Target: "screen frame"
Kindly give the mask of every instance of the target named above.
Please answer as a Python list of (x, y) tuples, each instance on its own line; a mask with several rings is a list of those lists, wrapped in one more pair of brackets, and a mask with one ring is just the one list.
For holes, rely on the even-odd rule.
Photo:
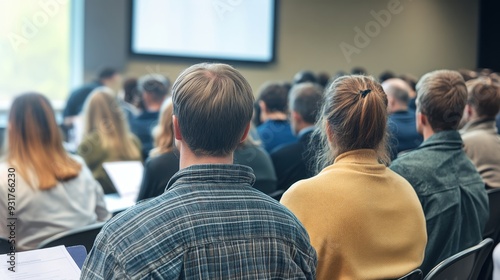
[(158, 59), (158, 58), (172, 61), (183, 62), (199, 62), (203, 61), (220, 62), (262, 65), (271, 64), (276, 63), (277, 49), (277, 40), (278, 20), (279, 0), (270, 0), (274, 7), (271, 32), (271, 58), (268, 60), (253, 60), (231, 59), (224, 59), (215, 57), (193, 56), (169, 55), (135, 52), (133, 48), (134, 36), (134, 20), (135, 22), (134, 13), (134, 2), (139, 0), (129, 0), (129, 20), (128, 25), (129, 29), (128, 36), (128, 52), (130, 57), (143, 58)]

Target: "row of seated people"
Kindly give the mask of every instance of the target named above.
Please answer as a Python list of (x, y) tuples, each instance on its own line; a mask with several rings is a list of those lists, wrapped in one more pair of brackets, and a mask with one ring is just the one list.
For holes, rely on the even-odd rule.
[[(217, 64), (200, 64), (186, 69), (173, 84), (172, 98), (164, 102), (156, 135), (170, 135), (166, 137), (157, 137), (150, 161), (171, 152), (178, 165), (156, 198), (144, 200), (108, 222), (97, 239), (82, 271), (82, 278), (117, 279), (127, 276), (136, 279), (157, 275), (167, 278), (198, 276), (202, 278), (228, 278), (236, 272), (240, 277), (330, 279), (397, 278), (418, 267), (426, 273), (441, 260), (480, 242), (488, 214), (488, 203), (483, 179), (499, 174), (497, 170), (482, 177), (464, 151), (475, 150), (475, 156), (498, 153), (498, 135), (490, 133), (500, 106), (499, 86), (491, 80), (481, 79), (466, 83), (458, 72), (442, 70), (425, 74), (417, 84), (416, 129), (424, 138), (422, 145), (391, 162), (391, 152), (387, 145), (389, 95), (374, 78), (360, 75), (338, 77), (324, 91), (311, 82), (293, 86), (289, 96), (292, 126), (296, 134), (312, 133), (305, 145), (316, 151), (310, 166), (316, 169), (312, 178), (296, 182), (283, 196), (280, 204), (253, 188), (255, 174), (244, 163), (238, 165), (235, 151), (246, 143), (254, 107), (253, 93), (245, 78), (231, 66)], [(0, 171), (1, 217), (7, 219), (7, 170), (12, 166), (16, 171), (16, 201), (18, 220), (17, 245), (20, 250), (33, 248), (43, 239), (58, 231), (109, 219), (103, 200), (103, 191), (81, 158), (65, 152), (49, 101), (40, 94), (23, 94), (14, 101), (10, 112), (6, 158)], [(123, 139), (119, 151), (139, 146), (137, 139), (127, 130), (126, 116), (115, 96), (103, 89), (98, 89), (86, 100), (86, 119), (99, 118), (94, 126), (84, 125), (87, 132), (96, 132), (81, 154), (92, 153), (103, 136), (114, 133)], [(108, 116), (91, 110), (93, 102), (111, 107)], [(457, 130), (464, 113), (468, 119), (463, 138)], [(264, 111), (270, 111), (264, 97), (258, 105)], [(165, 164), (157, 162), (158, 173), (170, 168)], [(489, 138), (487, 147), (475, 137)], [(0, 228), (0, 236), (9, 237), (6, 228)], [(119, 125), (115, 125), (112, 113), (117, 113)], [(498, 168), (499, 158), (488, 165)], [(153, 178), (145, 170), (144, 181)], [(487, 124), (487, 130), (472, 127)], [(107, 147), (114, 147), (120, 143), (109, 142)], [(470, 143), (467, 134), (473, 132)]]

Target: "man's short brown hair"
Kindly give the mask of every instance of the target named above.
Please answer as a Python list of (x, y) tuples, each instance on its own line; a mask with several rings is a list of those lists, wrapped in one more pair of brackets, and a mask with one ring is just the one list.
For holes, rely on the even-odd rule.
[(426, 116), (430, 125), (435, 132), (447, 130), (456, 130), (461, 120), (466, 103), (467, 97), (467, 89), (463, 77), (457, 71), (443, 70), (437, 70), (426, 74), (420, 79), (417, 85), (417, 110)]
[(468, 96), (467, 103), (473, 107), (479, 117), (495, 118), (498, 113), (500, 109), (500, 85), (496, 82), (489, 78), (480, 78), (476, 79), (470, 80), (466, 82), (468, 92)]
[(218, 64), (200, 63), (192, 66), (183, 71), (174, 83), (172, 91), (173, 111), (178, 120), (179, 126), (183, 139), (192, 151), (198, 156), (208, 155), (213, 156), (227, 156), (236, 149), (252, 116), (254, 98), (251, 87), (246, 79), (234, 68), (225, 64)]

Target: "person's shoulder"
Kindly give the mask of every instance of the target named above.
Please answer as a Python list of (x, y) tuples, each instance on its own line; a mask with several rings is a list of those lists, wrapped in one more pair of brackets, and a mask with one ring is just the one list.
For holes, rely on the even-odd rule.
[(293, 142), (289, 143), (283, 144), (277, 147), (272, 151), (271, 152), (271, 158), (275, 159), (276, 158), (288, 157), (296, 152), (301, 150), (301, 143), (297, 142)]

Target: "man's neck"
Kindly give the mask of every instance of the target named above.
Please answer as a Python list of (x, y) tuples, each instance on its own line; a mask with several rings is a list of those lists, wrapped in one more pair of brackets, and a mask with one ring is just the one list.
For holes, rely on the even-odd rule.
[(422, 132), (423, 140), (425, 141), (433, 135), (435, 134), (434, 130), (430, 127), (425, 127)]
[(281, 112), (265, 112), (263, 116), (264, 121), (273, 120), (279, 121), (280, 120), (287, 120), (287, 116), (285, 113)]
[(391, 111), (391, 114), (398, 112), (404, 112), (408, 111), (408, 106), (402, 105), (397, 105), (393, 107)]
[(182, 144), (179, 145), (180, 160), (179, 165), (180, 169), (186, 168), (190, 166), (196, 165), (207, 164), (233, 164), (233, 153), (230, 153), (230, 155), (224, 157), (204, 156), (198, 156), (193, 153), (189, 148)]
[(150, 112), (156, 112), (160, 111), (161, 107), (161, 104), (153, 103), (152, 104), (148, 104), (146, 107), (147, 111)]

